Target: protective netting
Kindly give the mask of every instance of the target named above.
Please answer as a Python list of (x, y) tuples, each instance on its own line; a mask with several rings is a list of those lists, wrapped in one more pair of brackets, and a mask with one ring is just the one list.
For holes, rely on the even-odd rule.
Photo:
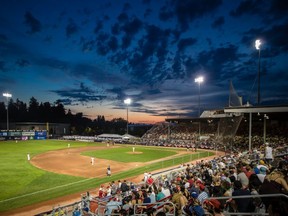
[(237, 107), (242, 106), (242, 97), (238, 96), (237, 92), (236, 92), (232, 83), (232, 81), (230, 81), (229, 97), (229, 107)]
[(222, 143), (226, 145), (233, 142), (233, 139), (236, 133), (243, 118), (243, 115), (237, 115), (239, 116), (234, 116), (223, 118), (222, 117), (219, 121), (218, 128), (218, 142)]

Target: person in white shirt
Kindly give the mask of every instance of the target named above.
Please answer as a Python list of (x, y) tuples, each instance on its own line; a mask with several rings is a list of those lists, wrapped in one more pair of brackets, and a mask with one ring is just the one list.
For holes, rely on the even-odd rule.
[(164, 186), (163, 188), (162, 186), (162, 192), (165, 196), (166, 197), (170, 196), (171, 194), (171, 193), (168, 187)]
[(267, 164), (270, 164), (273, 160), (273, 152), (272, 147), (269, 146), (269, 143), (264, 144), (266, 145), (265, 148), (265, 160)]
[(146, 183), (148, 178), (148, 173), (146, 171), (144, 174), (144, 178), (143, 179), (144, 183)]
[(107, 186), (106, 192), (106, 196), (109, 196), (107, 197), (111, 196), (111, 187), (109, 186)]

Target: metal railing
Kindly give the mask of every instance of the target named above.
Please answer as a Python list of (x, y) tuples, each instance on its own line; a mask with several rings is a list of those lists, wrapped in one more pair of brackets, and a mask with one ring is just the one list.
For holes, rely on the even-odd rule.
[[(135, 204), (134, 207), (134, 214), (132, 215), (138, 216), (147, 215), (147, 210), (149, 209), (153, 209), (154, 211), (154, 213), (162, 210), (166, 205), (169, 206), (169, 211), (165, 213), (167, 214), (165, 215), (175, 215), (176, 208), (175, 204), (170, 201), (166, 201), (164, 202), (146, 203), (139, 204)], [(151, 214), (153, 212), (152, 210)]]

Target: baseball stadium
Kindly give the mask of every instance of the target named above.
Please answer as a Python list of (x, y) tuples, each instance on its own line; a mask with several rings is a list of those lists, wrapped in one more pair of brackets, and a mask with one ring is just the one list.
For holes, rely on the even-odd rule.
[[(266, 180), (277, 173), (279, 179), (285, 180), (287, 171), (287, 118), (287, 107), (258, 107), (242, 106), (240, 107), (229, 107), (223, 110), (204, 111), (200, 118), (168, 119), (162, 123), (156, 124), (140, 138), (131, 136), (110, 135), (100, 136), (63, 136), (56, 139), (50, 139), (46, 130), (33, 130), (1, 131), (1, 155), (0, 159), (1, 173), (0, 215), (234, 215), (240, 212), (244, 215), (270, 215), (269, 211), (275, 212), (275, 199), (279, 205), (287, 205), (287, 196), (285, 192), (287, 185), (283, 184), (281, 191), (273, 191), (265, 192)], [(274, 152), (269, 157), (269, 151)], [(250, 203), (249, 206), (242, 203)]]

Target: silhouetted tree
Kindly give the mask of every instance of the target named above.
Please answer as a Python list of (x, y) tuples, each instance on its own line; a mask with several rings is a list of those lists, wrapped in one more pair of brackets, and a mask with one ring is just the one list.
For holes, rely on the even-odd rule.
[(42, 120), (44, 122), (51, 122), (51, 121), (53, 118), (53, 116), (51, 108), (51, 104), (48, 102), (43, 102), (45, 103), (40, 103), (39, 110), (39, 114), (40, 120)]
[[(27, 104), (23, 102), (18, 99), (14, 102), (12, 98), (8, 101), (9, 107), (9, 122), (39, 122), (44, 123), (48, 122), (53, 123), (66, 123), (70, 124), (71, 131), (66, 133), (81, 135), (90, 135), (88, 136), (98, 135), (104, 133), (110, 133), (125, 134), (126, 132), (127, 121), (122, 118), (115, 118), (110, 121), (106, 121), (104, 115), (98, 115), (96, 119), (92, 120), (86, 117), (81, 113), (72, 114), (70, 109), (66, 112), (64, 105), (58, 100), (52, 104), (48, 102), (43, 102), (39, 103), (36, 98), (32, 97), (29, 102), (29, 106), (27, 108)], [(0, 120), (2, 123), (6, 122), (7, 112), (6, 106), (6, 102), (0, 102)], [(145, 133), (143, 130), (138, 129), (129, 131), (130, 135), (134, 133), (141, 136)], [(3, 123), (2, 129), (6, 128)], [(54, 131), (50, 131), (51, 134)]]
[(15, 117), (14, 119), (18, 121), (25, 121), (27, 117), (28, 112), (27, 105), (27, 104), (21, 101), (17, 98), (16, 103), (15, 101), (15, 105), (17, 112), (15, 113)]
[(28, 113), (29, 115), (28, 116), (30, 117), (30, 121), (37, 121), (35, 122), (39, 121), (39, 104), (37, 100), (37, 98), (36, 100), (33, 96), (30, 100), (29, 104)]
[(4, 121), (6, 118), (6, 114), (7, 110), (6, 112), (6, 106), (4, 102), (0, 102), (0, 118), (1, 122), (5, 122)]
[(65, 122), (65, 109), (63, 105), (63, 104), (58, 101), (56, 101), (54, 107), (53, 105), (52, 110), (55, 123), (56, 122)]

